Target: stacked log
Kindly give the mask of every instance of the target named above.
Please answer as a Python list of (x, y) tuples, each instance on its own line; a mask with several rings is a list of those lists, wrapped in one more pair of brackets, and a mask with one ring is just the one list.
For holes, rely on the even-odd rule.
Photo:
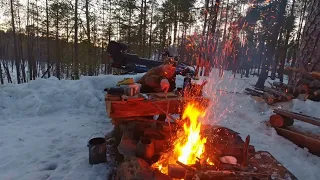
[(301, 128), (298, 129), (291, 126), (294, 124), (294, 119), (297, 120), (320, 127), (320, 119), (315, 117), (309, 116), (299, 113), (289, 111), (281, 109), (275, 109), (274, 112), (275, 114), (271, 115), (270, 118), (269, 122), (272, 127), (276, 130), (278, 134), (284, 137), (301, 147), (304, 147), (308, 149), (310, 153), (320, 156), (320, 142), (319, 137), (318, 135), (305, 133)]
[(292, 90), (299, 94), (306, 94), (308, 99), (310, 99), (316, 101), (320, 101), (320, 72), (307, 72), (301, 69), (300, 69), (288, 67), (285, 70), (285, 74), (289, 75), (289, 76), (293, 74), (294, 73), (298, 73), (302, 76), (295, 80), (294, 85), (291, 89)]
[(271, 87), (265, 87), (262, 89), (254, 89), (246, 88), (247, 94), (254, 96), (258, 96), (264, 99), (267, 104), (273, 104), (273, 103), (289, 101), (295, 98), (300, 98), (298, 99), (304, 100), (309, 99), (315, 101), (320, 101), (320, 72), (313, 72), (309, 73), (298, 69), (292, 68), (286, 68), (287, 75), (293, 72), (298, 72), (303, 75), (292, 84), (285, 84), (281, 82), (277, 82), (269, 83)]

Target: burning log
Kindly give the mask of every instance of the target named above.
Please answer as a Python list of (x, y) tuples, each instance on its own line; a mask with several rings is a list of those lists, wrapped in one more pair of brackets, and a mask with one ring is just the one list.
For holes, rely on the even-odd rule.
[(270, 120), (269, 120), (271, 125), (274, 127), (284, 127), (293, 125), (294, 121), (295, 120), (289, 117), (282, 116), (278, 114), (274, 114), (270, 116)]
[(185, 178), (187, 171), (184, 167), (177, 165), (173, 164), (169, 164), (168, 167), (168, 175), (172, 178), (181, 179)]
[(176, 161), (177, 164), (189, 171), (195, 172), (196, 170), (193, 168), (180, 162), (181, 161)]

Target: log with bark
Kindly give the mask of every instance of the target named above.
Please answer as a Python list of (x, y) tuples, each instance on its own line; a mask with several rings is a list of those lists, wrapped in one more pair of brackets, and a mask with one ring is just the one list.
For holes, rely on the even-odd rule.
[(281, 109), (274, 109), (274, 113), (293, 119), (299, 120), (304, 122), (318, 126), (320, 126), (320, 119), (315, 117), (310, 116), (299, 113), (289, 111)]
[(282, 128), (274, 127), (278, 134), (282, 136), (291, 141), (297, 145), (304, 148), (304, 147), (308, 149), (310, 153), (320, 156), (320, 142), (319, 138), (314, 137), (310, 135), (308, 135), (300, 131), (292, 129), (289, 129), (289, 127)]
[(274, 114), (270, 116), (270, 121), (269, 119), (270, 124), (274, 127), (284, 127), (293, 125), (294, 121), (295, 120), (289, 117), (282, 116), (278, 114)]

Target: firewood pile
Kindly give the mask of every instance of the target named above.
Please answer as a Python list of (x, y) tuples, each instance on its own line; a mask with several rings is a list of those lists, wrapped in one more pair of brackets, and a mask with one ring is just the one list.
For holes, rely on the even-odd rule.
[(320, 101), (320, 72), (313, 72), (309, 73), (295, 68), (287, 67), (285, 71), (287, 75), (292, 75), (292, 73), (299, 73), (302, 75), (291, 84), (287, 84), (278, 82), (269, 83), (271, 87), (265, 87), (262, 89), (256, 88), (252, 89), (250, 88), (246, 88), (246, 93), (251, 95), (260, 97), (264, 99), (267, 104), (273, 104), (278, 102), (282, 102), (289, 101), (295, 98), (300, 98), (298, 99), (304, 100), (309, 99), (315, 101)]

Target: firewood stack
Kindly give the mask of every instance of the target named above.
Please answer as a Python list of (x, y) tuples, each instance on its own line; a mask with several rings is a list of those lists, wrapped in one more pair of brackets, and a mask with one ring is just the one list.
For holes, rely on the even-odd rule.
[(315, 101), (320, 101), (320, 72), (314, 72), (310, 73), (300, 70), (293, 68), (286, 68), (286, 74), (290, 75), (294, 72), (301, 74), (300, 78), (296, 79), (294, 83), (291, 85), (278, 82), (269, 83), (271, 87), (265, 87), (262, 89), (255, 88), (255, 89), (246, 88), (246, 93), (254, 96), (258, 96), (264, 99), (267, 104), (273, 104), (278, 102), (282, 102), (289, 101), (295, 98), (300, 98), (298, 99), (304, 100), (309, 99)]
[(279, 89), (283, 89), (292, 94), (295, 96), (299, 96), (300, 94), (304, 94), (305, 99), (308, 99), (316, 101), (320, 101), (320, 72), (307, 72), (303, 70), (295, 68), (287, 67), (285, 70), (285, 74), (291, 77), (292, 77), (293, 73), (300, 74), (296, 80), (292, 83), (294, 85), (287, 85), (282, 83), (276, 82), (272, 84)]

